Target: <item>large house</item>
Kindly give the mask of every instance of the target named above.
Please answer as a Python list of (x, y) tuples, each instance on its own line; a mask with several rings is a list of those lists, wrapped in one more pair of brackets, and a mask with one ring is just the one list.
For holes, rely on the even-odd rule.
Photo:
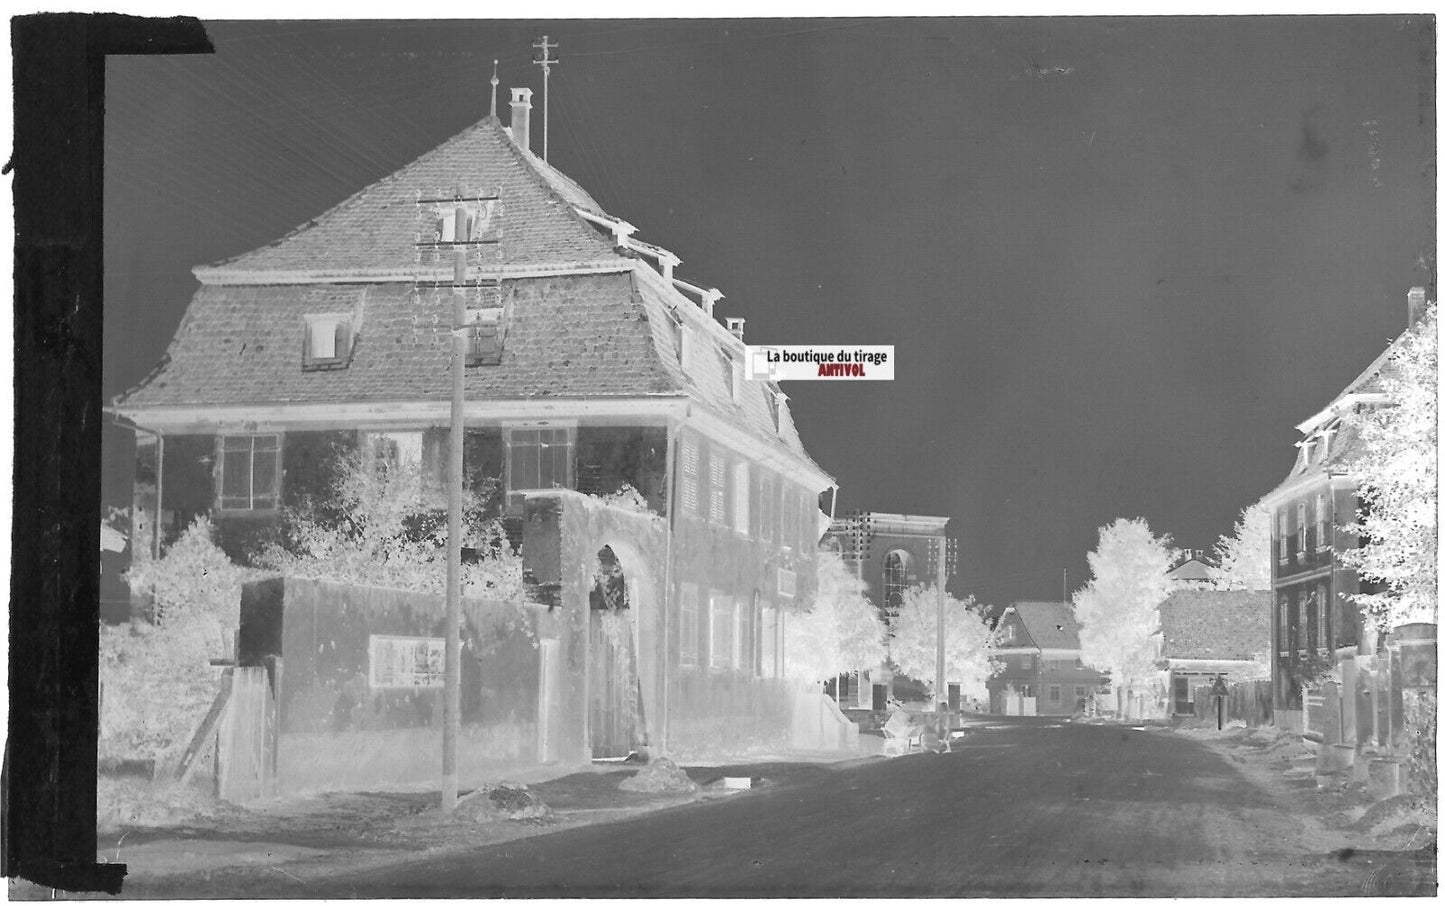
[[(551, 662), (538, 654), (539, 684), (561, 695), (594, 696), (610, 685), (640, 697), (647, 730), (599, 714), (597, 701), (576, 747), (552, 747), (557, 758), (624, 754), (648, 734), (652, 745), (684, 749), (722, 731), (741, 741), (786, 733), (788, 714), (780, 679), (786, 615), (802, 607), (814, 588), (819, 494), (834, 484), (803, 447), (784, 393), (775, 383), (744, 379), (743, 319), (713, 316), (722, 293), (677, 278), (678, 256), (635, 238), (635, 230), (529, 149), (530, 89), (512, 89), (510, 128), (491, 115), (267, 246), (193, 270), (200, 284), (164, 358), (142, 382), (113, 400), (106, 411), (137, 434), (132, 546), (156, 556), (199, 514), (209, 514), (223, 549), (242, 561), (285, 506), (325, 490), (338, 456), (349, 451), (443, 468), (448, 431), (453, 282), (460, 275), (467, 314), (464, 472), (469, 483), (496, 482), (495, 512), (521, 546), (527, 581), (546, 608), (538, 633), (565, 642)], [(635, 678), (611, 679), (587, 652), (589, 597), (599, 565), (626, 578), (626, 604), (636, 649)], [(641, 514), (599, 500), (628, 484), (646, 501)], [(547, 627), (570, 621), (575, 633)]]
[(1098, 671), (1084, 666), (1081, 657), (1079, 627), (1069, 602), (1025, 601), (1009, 605), (999, 619), (995, 633), (997, 656), (1005, 668), (987, 681), (990, 713), (1016, 715), (1069, 715), (1084, 710), (1088, 699), (1105, 686), (1106, 680)]
[[(1391, 404), (1383, 388), (1398, 338), (1327, 404), (1296, 427), (1303, 434), (1290, 475), (1261, 501), (1272, 512), (1272, 666), (1275, 724), (1300, 731), (1322, 742), (1321, 770), (1334, 772), (1353, 769), (1356, 779), (1367, 779), (1378, 796), (1398, 789), (1403, 775), (1399, 753), (1405, 744), (1404, 686), (1433, 685), (1433, 628), (1419, 634), (1414, 626), (1384, 634), (1371, 628), (1352, 596), (1382, 591), (1340, 562), (1339, 553), (1358, 547), (1360, 536), (1343, 528), (1356, 523), (1361, 501), (1353, 464), (1361, 449), (1361, 438), (1341, 417), (1353, 411)], [(1407, 292), (1407, 329), (1414, 327), (1429, 303), (1423, 286)]]

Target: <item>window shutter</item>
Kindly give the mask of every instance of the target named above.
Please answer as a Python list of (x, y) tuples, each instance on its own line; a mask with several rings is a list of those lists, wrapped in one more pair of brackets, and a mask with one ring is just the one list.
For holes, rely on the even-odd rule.
[(727, 526), (726, 500), (727, 484), (727, 466), (726, 457), (719, 451), (715, 449), (711, 451), (709, 495), (710, 504), (709, 511), (709, 520), (721, 526)]
[(733, 494), (734, 500), (734, 526), (737, 531), (745, 535), (749, 533), (749, 475), (748, 462), (740, 461), (735, 465)]
[(334, 357), (338, 359), (346, 359), (350, 356), (351, 344), (351, 326), (349, 321), (343, 320), (336, 325), (335, 334), (335, 340)]
[(684, 511), (696, 515), (699, 511), (699, 448), (697, 443), (690, 439), (684, 439), (681, 444), (682, 476), (681, 503)]

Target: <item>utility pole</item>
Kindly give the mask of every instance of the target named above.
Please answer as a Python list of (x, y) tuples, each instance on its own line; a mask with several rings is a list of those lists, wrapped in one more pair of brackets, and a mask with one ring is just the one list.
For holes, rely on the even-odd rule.
[(947, 539), (940, 535), (937, 546), (936, 580), (938, 597), (937, 618), (937, 657), (935, 694), (939, 740), (941, 745), (948, 740), (947, 700), (948, 696), (945, 674), (945, 615), (947, 564)]
[(550, 105), (549, 98), (549, 84), (551, 67), (560, 63), (559, 59), (551, 57), (550, 52), (560, 46), (555, 43), (549, 43), (548, 35), (543, 35), (538, 43), (531, 45), (540, 52), (533, 61), (534, 64), (541, 66), (544, 76), (543, 107), (543, 160), (548, 161), (549, 141), (548, 143)]
[(467, 344), (465, 302), (467, 213), (461, 202), (464, 192), (458, 187), (455, 194), (453, 244), (453, 309), (451, 370), (452, 390), (449, 433), (447, 565), (444, 692), (443, 701), (442, 813), (451, 813), (456, 807), (458, 789), (457, 772), (457, 738), (459, 734), (460, 672), (460, 567), (463, 445), (464, 369)]

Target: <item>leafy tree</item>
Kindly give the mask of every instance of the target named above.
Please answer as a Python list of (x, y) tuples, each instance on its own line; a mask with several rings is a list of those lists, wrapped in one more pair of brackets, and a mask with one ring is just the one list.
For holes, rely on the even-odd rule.
[(163, 762), (180, 754), (219, 689), (220, 672), (209, 660), (224, 656), (229, 635), (238, 626), (241, 585), (257, 573), (232, 563), (213, 541), (210, 520), (200, 517), (157, 559), (138, 557), (125, 577), (134, 591), (152, 598), (148, 619), (115, 626), (100, 626), (100, 677), (103, 691), (98, 752), (102, 758), (154, 758)]
[(1363, 514), (1353, 529), (1363, 537), (1360, 548), (1342, 554), (1342, 561), (1358, 570), (1362, 577), (1385, 585), (1380, 593), (1355, 595), (1373, 623), (1386, 630), (1410, 622), (1437, 622), (1437, 527), (1438, 309), (1433, 302), (1414, 326), (1397, 340), (1382, 374), (1381, 389), (1391, 402), (1386, 405), (1344, 414), (1341, 427), (1357, 429), (1363, 448), (1351, 466), (1359, 483)]
[(1232, 535), (1220, 537), (1214, 548), (1214, 553), (1219, 562), (1217, 585), (1226, 589), (1267, 590), (1271, 589), (1271, 514), (1261, 503), (1256, 503), (1242, 510), (1234, 526)]
[(1098, 546), (1088, 556), (1092, 577), (1074, 596), (1075, 615), (1080, 625), (1081, 658), (1090, 666), (1109, 673), (1116, 691), (1154, 688), (1157, 633), (1160, 627), (1158, 607), (1171, 591), (1167, 576), (1173, 556), (1168, 535), (1156, 538), (1143, 518), (1131, 520), (1120, 519), (1100, 529)]
[(788, 621), (784, 647), (786, 676), (818, 683), (839, 674), (874, 668), (886, 658), (886, 628), (878, 611), (868, 598), (866, 584), (844, 560), (836, 549), (825, 547), (819, 550), (817, 558), (818, 586), (813, 605), (807, 612), (791, 616)]
[[(447, 522), (445, 491), (438, 480), (418, 463), (378, 462), (363, 451), (344, 452), (328, 497), (308, 500), (283, 511), (280, 539), (263, 547), (256, 556), (257, 565), (278, 573), (355, 584), (398, 588), (445, 595)], [(520, 557), (513, 552), (498, 519), (486, 517), (493, 485), (466, 489), (463, 500), (463, 546), (482, 552), (480, 558), (462, 565), (462, 593), (467, 596), (522, 601)]]
[[(985, 681), (1003, 666), (990, 658), (994, 649), (993, 635), (986, 622), (981, 608), (972, 596), (962, 600), (945, 594), (944, 603), (944, 672), (946, 682), (959, 684), (963, 695), (986, 695)], [(914, 586), (905, 591), (902, 602), (891, 620), (890, 658), (902, 673), (925, 684), (932, 693), (937, 676), (938, 656), (937, 630), (939, 601), (936, 587)]]

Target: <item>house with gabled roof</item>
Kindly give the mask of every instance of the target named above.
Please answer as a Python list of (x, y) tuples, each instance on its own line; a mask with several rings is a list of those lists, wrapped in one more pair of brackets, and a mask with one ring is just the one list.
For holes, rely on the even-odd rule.
[[(522, 550), (527, 582), (552, 616), (539, 631), (564, 646), (551, 661), (539, 655), (539, 685), (588, 702), (538, 712), (538, 724), (563, 719), (570, 743), (537, 743), (537, 758), (624, 755), (647, 735), (652, 746), (684, 750), (721, 731), (740, 743), (786, 733), (781, 644), (787, 618), (813, 592), (819, 494), (834, 483), (803, 447), (785, 395), (775, 383), (744, 379), (743, 318), (720, 323), (713, 313), (721, 292), (677, 277), (678, 256), (633, 237), (636, 230), (529, 149), (531, 90), (512, 89), (510, 128), (491, 115), (265, 247), (193, 270), (200, 284), (163, 359), (145, 379), (110, 402), (107, 412), (137, 435), (132, 545), (156, 556), (198, 515), (209, 514), (227, 554), (243, 562), (283, 507), (325, 490), (329, 465), (352, 449), (441, 469), (448, 434), (453, 283), (460, 282), (467, 312), (464, 467), (468, 483), (496, 482), (494, 509)], [(618, 680), (588, 654), (590, 580), (600, 562), (625, 579), (636, 674)], [(598, 500), (629, 485), (646, 501), (644, 513), (618, 512)], [(632, 699), (621, 719), (611, 695)]]
[(1070, 715), (1083, 710), (1089, 697), (1102, 689), (1106, 681), (1102, 674), (1082, 663), (1078, 624), (1071, 603), (1050, 601), (1022, 601), (1009, 605), (997, 621), (995, 642), (1004, 670), (986, 681), (990, 696), (990, 713), (1017, 715)]
[[(1272, 612), (1271, 616), (1273, 709), (1276, 726), (1301, 732), (1323, 743), (1322, 754), (1339, 749), (1342, 759), (1353, 759), (1358, 778), (1375, 763), (1397, 776), (1383, 788), (1398, 788), (1399, 759), (1395, 757), (1404, 741), (1402, 684), (1414, 671), (1402, 668), (1402, 653), (1433, 648), (1433, 639), (1411, 638), (1401, 631), (1382, 633), (1370, 628), (1353, 596), (1384, 591), (1343, 563), (1340, 554), (1360, 546), (1361, 536), (1348, 528), (1356, 523), (1362, 502), (1354, 464), (1364, 444), (1346, 414), (1392, 404), (1385, 387), (1402, 333), (1324, 406), (1296, 426), (1301, 435), (1290, 473), (1260, 501), (1272, 514)], [(1412, 287), (1406, 294), (1406, 332), (1413, 329), (1430, 304), (1425, 287)], [(1386, 754), (1370, 762), (1364, 755), (1372, 749)], [(1423, 672), (1433, 677), (1433, 665)]]
[(1268, 678), (1270, 657), (1270, 593), (1266, 591), (1232, 590), (1187, 586), (1176, 589), (1159, 606), (1159, 667), (1166, 673), (1165, 685), (1169, 692), (1168, 714), (1179, 717), (1202, 716), (1211, 705), (1215, 678), (1236, 682)]

